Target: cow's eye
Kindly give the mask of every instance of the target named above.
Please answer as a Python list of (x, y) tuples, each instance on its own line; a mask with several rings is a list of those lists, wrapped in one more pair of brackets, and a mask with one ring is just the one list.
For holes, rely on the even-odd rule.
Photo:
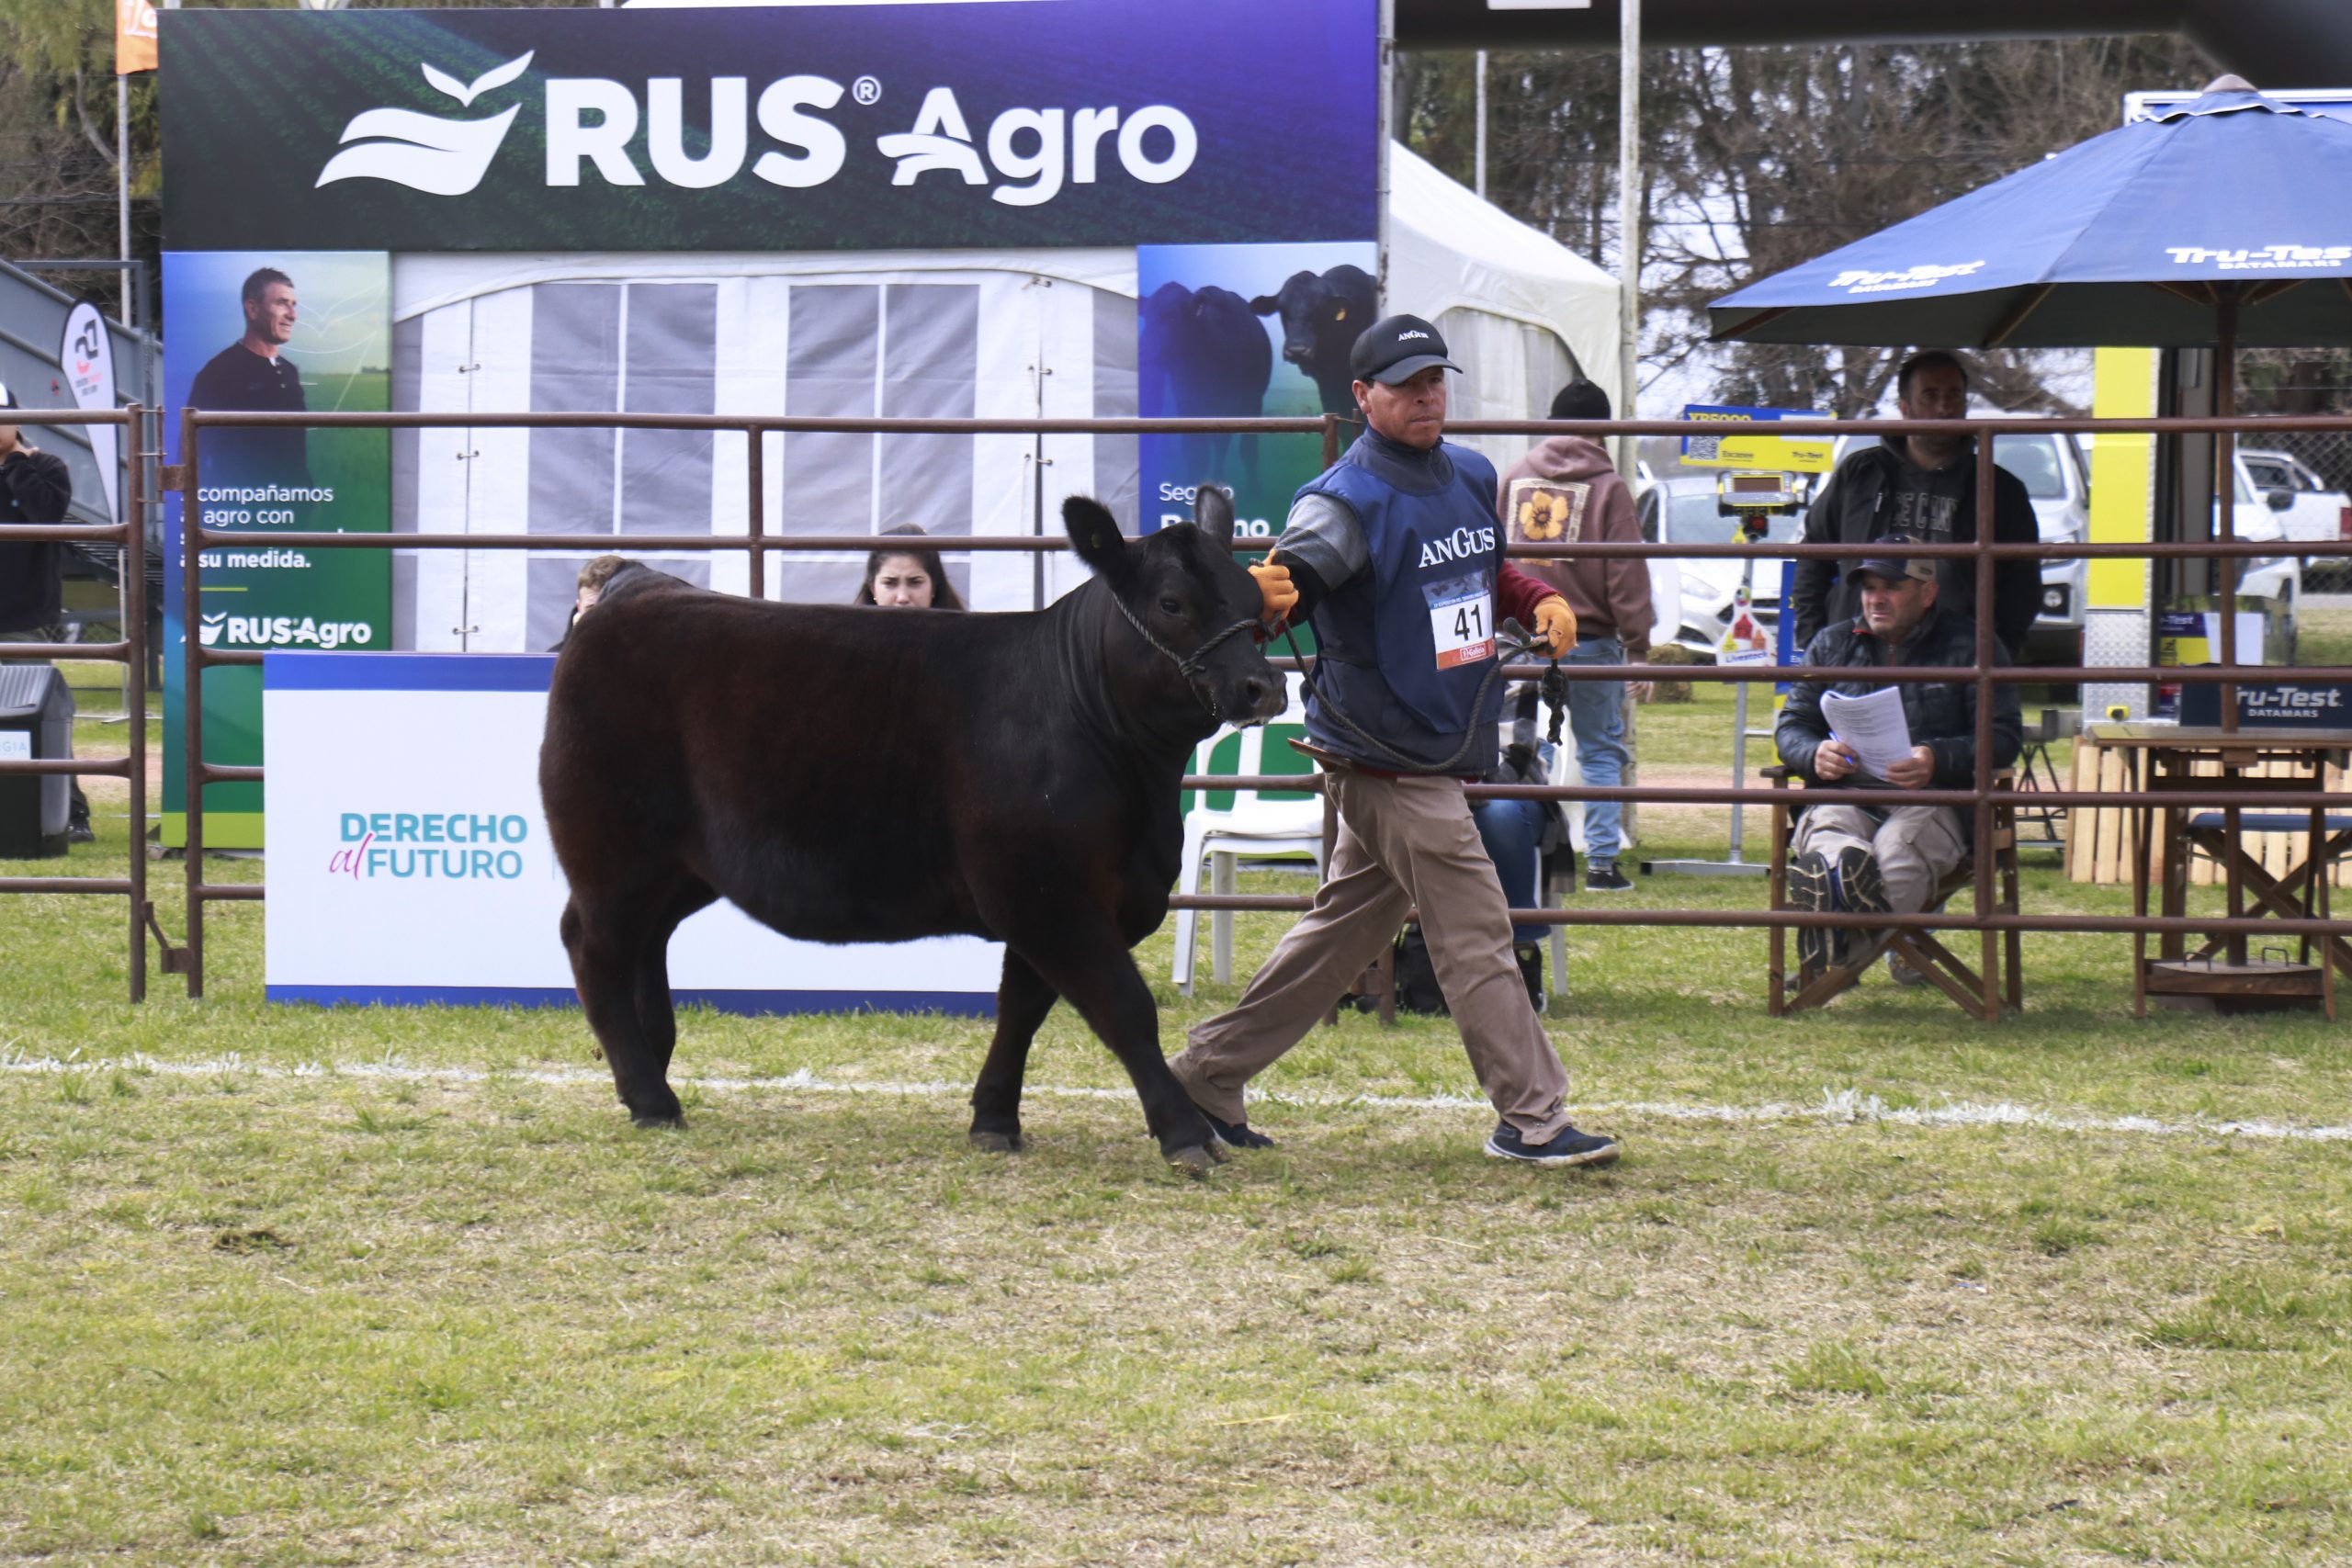
[(1171, 597), (1163, 596), (1159, 603), (1159, 610), (1170, 615), (1182, 615), (1183, 608), (1181, 602)]

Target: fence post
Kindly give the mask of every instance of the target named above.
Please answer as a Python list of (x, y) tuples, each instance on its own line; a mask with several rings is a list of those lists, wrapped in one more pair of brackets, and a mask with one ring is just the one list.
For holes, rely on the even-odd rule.
[(182, 538), (183, 683), (186, 938), (184, 948), (187, 998), (200, 999), (203, 989), (203, 900), (201, 895), (203, 842), (203, 734), (202, 672), (207, 660), (198, 629), (201, 624), (199, 535), (202, 516), (198, 504), (198, 431), (193, 408), (182, 409), (182, 461), (179, 473), (183, 517)]
[[(1994, 846), (1991, 761), (1995, 694), (1994, 574), (1995, 493), (1994, 432), (1980, 424), (1974, 434), (1975, 536), (1974, 539), (1975, 688), (1974, 758), (1971, 779), (1976, 797), (1973, 808), (1973, 893), (1975, 912), (1980, 921), (1989, 919), (1993, 903)], [(1996, 968), (1998, 934), (1988, 926), (1981, 926), (1980, 973), (1985, 1020), (1996, 1021), (2000, 1017), (2000, 985)]]
[(145, 716), (148, 645), (143, 542), (148, 501), (144, 483), (148, 411), (136, 402), (128, 407), (120, 596), (129, 665), (124, 689), (130, 738), (129, 814), (129, 990), (131, 1002), (142, 1002), (146, 992), (147, 863), (145, 840), (147, 806)]
[(754, 600), (764, 600), (764, 510), (763, 432), (759, 425), (747, 426), (748, 445), (748, 519), (749, 596)]

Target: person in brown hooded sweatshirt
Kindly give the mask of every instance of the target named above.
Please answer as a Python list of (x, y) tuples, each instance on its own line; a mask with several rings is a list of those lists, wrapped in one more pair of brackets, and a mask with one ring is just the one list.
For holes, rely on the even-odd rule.
[[(1599, 441), (1584, 435), (1547, 437), (1508, 471), (1501, 482), (1498, 508), (1513, 543), (1640, 542), (1641, 536), (1634, 496)], [(1577, 642), (1562, 661), (1586, 665), (1641, 662), (1647, 657), (1654, 617), (1647, 565), (1640, 558), (1579, 559), (1521, 559), (1521, 568), (1563, 594), (1577, 616)], [(1567, 714), (1586, 785), (1617, 786), (1632, 757), (1623, 739), (1626, 682), (1572, 682), (1567, 684)], [(1633, 885), (1619, 868), (1622, 807), (1615, 802), (1590, 802), (1585, 807), (1588, 893), (1626, 892)], [(1550, 408), (1552, 420), (1608, 420), (1611, 404), (1604, 389), (1580, 378), (1559, 389)]]

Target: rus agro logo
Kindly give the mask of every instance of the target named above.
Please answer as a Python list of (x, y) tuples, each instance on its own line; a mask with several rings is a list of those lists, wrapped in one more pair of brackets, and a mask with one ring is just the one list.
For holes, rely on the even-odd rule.
[(306, 647), (330, 650), (346, 646), (365, 646), (372, 640), (374, 627), (368, 622), (321, 621), (309, 616), (245, 616), (209, 613), (202, 615), (198, 627), (199, 643), (204, 647), (225, 646), (236, 648)]
[[(689, 190), (718, 187), (743, 173), (781, 188), (810, 188), (830, 182), (846, 164), (848, 144), (844, 131), (818, 111), (834, 110), (847, 95), (862, 111), (882, 100), (882, 84), (868, 75), (848, 87), (824, 76), (794, 73), (767, 83), (753, 100), (747, 77), (716, 77), (705, 84), (710, 110), (707, 149), (688, 150), (684, 78), (652, 78), (644, 83), (644, 103), (631, 85), (607, 78), (548, 78), (544, 84), (545, 185), (576, 188), (587, 164), (610, 186), (643, 186), (648, 179), (628, 149), (643, 124), (646, 158), (660, 183)], [(1091, 185), (1111, 163), (1140, 184), (1165, 184), (1183, 176), (1197, 158), (1199, 137), (1188, 115), (1171, 106), (1004, 109), (976, 138), (952, 87), (933, 85), (924, 95), (908, 130), (876, 136), (875, 148), (894, 162), (893, 186), (911, 185), (923, 174), (948, 174), (973, 186), (994, 184), (990, 198), (1011, 206), (1034, 206), (1051, 201), (1067, 184)], [(462, 197), (478, 187), (523, 106), (518, 103), (493, 116), (447, 119), (405, 109), (375, 107), (353, 118), (339, 139), (348, 145), (323, 166), (314, 186), (357, 178), (379, 179), (435, 195)], [(427, 84), (469, 109), (478, 96), (520, 79), (535, 55), (532, 51), (463, 84), (426, 62), (420, 66)], [(752, 124), (775, 145), (750, 157)]]
[[(495, 115), (477, 119), (447, 120), (404, 109), (373, 108), (353, 118), (339, 139), (344, 143), (360, 142), (334, 156), (321, 172), (313, 188), (348, 178), (376, 178), (441, 196), (464, 195), (478, 186), (522, 107), (518, 103)], [(496, 67), (464, 85), (426, 62), (420, 67), (427, 83), (468, 108), (478, 96), (514, 81), (527, 69), (535, 51)]]

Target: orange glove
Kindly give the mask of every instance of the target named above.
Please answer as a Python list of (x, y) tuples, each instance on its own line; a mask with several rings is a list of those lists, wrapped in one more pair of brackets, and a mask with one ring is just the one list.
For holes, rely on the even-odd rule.
[(1533, 609), (1536, 633), (1548, 646), (1551, 654), (1555, 659), (1563, 656), (1572, 649), (1577, 640), (1577, 622), (1574, 613), (1564, 597), (1555, 594), (1541, 600)]
[(1269, 626), (1279, 625), (1297, 604), (1299, 597), (1287, 567), (1270, 558), (1250, 565), (1247, 570), (1257, 582), (1261, 595), (1261, 619)]

